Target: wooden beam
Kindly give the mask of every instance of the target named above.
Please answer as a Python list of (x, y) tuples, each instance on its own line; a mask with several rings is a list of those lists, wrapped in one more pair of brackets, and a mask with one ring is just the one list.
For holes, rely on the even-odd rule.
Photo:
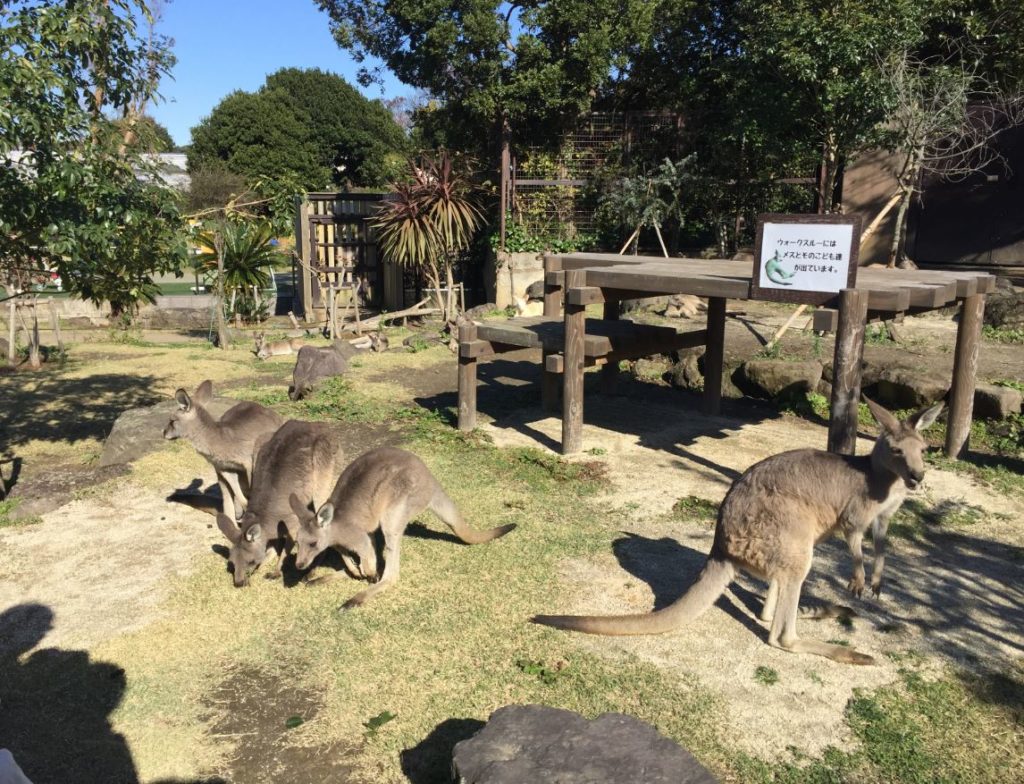
[(985, 294), (976, 294), (966, 298), (962, 306), (955, 347), (953, 375), (948, 418), (945, 451), (948, 457), (962, 458), (968, 450), (976, 380), (978, 354), (980, 345), (985, 298)]
[(462, 347), (481, 342), (476, 340), (477, 327), (474, 323), (469, 322), (459, 325), (459, 334), (460, 352), (458, 370), (458, 430), (465, 432), (472, 431), (476, 425), (477, 393), (477, 360), (475, 356), (462, 356)]
[(861, 380), (861, 371), (868, 300), (865, 292), (859, 289), (844, 289), (840, 296), (838, 329), (835, 345), (831, 406), (828, 440), (828, 450), (835, 453), (855, 455)]
[[(563, 389), (562, 454), (572, 454), (580, 451), (582, 447), (584, 373), (584, 349), (585, 309), (583, 305), (572, 302), (567, 298), (564, 309), (564, 319), (565, 323)], [(571, 270), (566, 273), (566, 288), (569, 293), (582, 286), (586, 274), (580, 270)]]
[(705, 356), (705, 381), (702, 405), (702, 409), (705, 414), (714, 415), (720, 414), (724, 360), (725, 320), (727, 299), (718, 297), (713, 297), (708, 299), (706, 342), (707, 348)]
[(600, 288), (589, 286), (574, 287), (567, 287), (565, 295), (565, 301), (573, 305), (582, 306), (593, 304), (601, 304), (605, 302), (605, 298)]
[(487, 340), (483, 340), (475, 338), (463, 341), (460, 328), (459, 347), (459, 356), (466, 358), (478, 358), (492, 355), (496, 353), (491, 342)]

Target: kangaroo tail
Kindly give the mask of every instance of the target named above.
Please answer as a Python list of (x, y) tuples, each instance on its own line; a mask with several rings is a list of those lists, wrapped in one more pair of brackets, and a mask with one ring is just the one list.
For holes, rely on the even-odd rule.
[(556, 628), (593, 634), (618, 636), (625, 635), (658, 634), (673, 630), (696, 618), (712, 606), (735, 577), (735, 568), (730, 561), (712, 556), (708, 560), (691, 587), (676, 601), (665, 609), (642, 615), (600, 616), (573, 616), (539, 615), (532, 618), (532, 622)]
[(516, 527), (514, 523), (484, 530), (474, 529), (467, 524), (453, 501), (438, 484), (428, 506), (455, 534), (462, 542), (469, 544), (477, 544), (484, 543), (503, 536)]

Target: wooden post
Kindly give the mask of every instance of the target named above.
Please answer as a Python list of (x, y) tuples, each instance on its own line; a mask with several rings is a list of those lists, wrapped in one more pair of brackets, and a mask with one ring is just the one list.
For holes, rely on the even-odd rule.
[(830, 452), (851, 455), (855, 454), (861, 381), (861, 369), (867, 313), (867, 293), (856, 289), (843, 289), (840, 298), (833, 365), (833, 375), (829, 430), (827, 447)]
[(32, 315), (32, 326), (29, 338), (29, 358), (28, 363), (30, 368), (35, 369), (41, 368), (42, 362), (40, 347), (39, 325), (38, 316), (38, 300), (34, 297), (31, 301)]
[(304, 199), (298, 204), (298, 229), (296, 239), (296, 249), (301, 265), (303, 318), (307, 324), (314, 320), (314, 313), (312, 287), (312, 268), (313, 264), (309, 217), (310, 209), (310, 202)]
[(705, 358), (705, 375), (702, 408), (704, 414), (715, 415), (720, 414), (724, 361), (725, 324), (727, 299), (720, 297), (709, 297), (707, 313), (707, 338)]
[[(618, 361), (608, 361), (602, 366), (600, 371), (601, 377), (601, 388), (604, 393), (611, 394), (615, 389), (617, 380), (619, 373)], [(614, 321), (619, 320), (619, 305), (618, 301), (605, 302), (603, 308), (603, 320)]]
[(973, 408), (978, 356), (985, 298), (984, 294), (975, 294), (964, 298), (957, 333), (945, 448), (946, 456), (961, 458), (967, 453)]
[(462, 357), (462, 347), (477, 338), (477, 325), (472, 322), (460, 324), (458, 332), (459, 340), (458, 393), (458, 430), (465, 432), (472, 431), (476, 425), (477, 395), (477, 357)]
[[(562, 379), (559, 374), (551, 372), (547, 369), (547, 358), (551, 352), (543, 349), (541, 370), (542, 378), (542, 408), (549, 413), (557, 413), (559, 409), (560, 387)], [(547, 318), (558, 318), (561, 314), (563, 295), (563, 287), (558, 284), (549, 283), (546, 276), (551, 266), (549, 260), (545, 257), (545, 281), (543, 315)]]
[(509, 206), (509, 194), (510, 186), (509, 182), (511, 165), (510, 146), (510, 135), (507, 118), (503, 118), (501, 130), (500, 172), (499, 217), (499, 250), (505, 250), (507, 228), (506, 223), (506, 216)]
[[(570, 304), (567, 297), (564, 304), (565, 315), (563, 393), (562, 442), (562, 454), (578, 453), (582, 447), (584, 364), (585, 306)], [(581, 270), (572, 270), (565, 273), (565, 291), (566, 295), (575, 288), (582, 287), (586, 274)]]
[(51, 324), (51, 328), (57, 342), (58, 350), (62, 355), (64, 352), (64, 346), (61, 333), (60, 324), (60, 316), (54, 300), (51, 297), (48, 301)]
[(9, 364), (14, 364), (16, 357), (16, 309), (17, 307), (15, 299), (11, 299), (9, 303), (8, 348), (7, 356)]

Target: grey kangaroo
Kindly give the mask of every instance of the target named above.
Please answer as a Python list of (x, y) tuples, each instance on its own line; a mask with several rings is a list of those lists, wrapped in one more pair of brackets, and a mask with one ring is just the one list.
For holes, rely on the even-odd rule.
[(685, 594), (667, 608), (648, 614), (605, 617), (538, 615), (532, 621), (561, 629), (608, 635), (656, 634), (676, 629), (709, 609), (733, 580), (738, 569), (770, 582), (760, 619), (770, 622), (768, 644), (793, 652), (818, 654), (843, 663), (873, 664), (872, 657), (839, 645), (798, 639), (796, 625), (801, 587), (810, 569), (814, 546), (835, 531), (844, 534), (853, 558), (853, 575), (848, 587), (856, 597), (863, 593), (865, 576), (861, 541), (867, 528), (872, 527), (874, 554), (871, 588), (875, 595), (880, 594), (888, 523), (907, 495), (923, 481), (925, 441), (919, 433), (935, 421), (943, 404), (917, 412), (903, 422), (874, 401), (866, 401), (881, 430), (870, 455), (858, 457), (806, 449), (777, 454), (752, 466), (732, 485), (720, 507), (713, 545), (705, 566)]
[[(305, 501), (293, 494), (290, 500), (293, 510), (302, 522), (297, 542), (296, 566), (300, 569), (308, 569), (319, 553), (330, 547), (338, 549), (347, 568), (355, 574), (375, 581), (378, 575), (377, 556), (371, 535), (379, 528), (383, 534), (384, 567), (379, 581), (346, 602), (342, 609), (358, 607), (399, 580), (400, 543), (408, 522), (426, 509), (433, 511), (464, 543), (475, 544), (487, 542), (505, 535), (516, 526), (511, 524), (485, 530), (476, 530), (467, 525), (454, 503), (422, 461), (411, 453), (393, 448), (378, 448), (365, 453), (352, 462), (339, 477), (329, 500), (313, 513)], [(358, 566), (351, 560), (350, 553), (358, 557)]]
[(209, 379), (201, 383), (191, 397), (185, 389), (178, 389), (174, 395), (178, 406), (163, 432), (164, 438), (171, 440), (185, 438), (214, 466), (223, 498), (222, 512), (233, 520), (244, 510), (251, 481), (256, 442), (262, 436), (272, 434), (286, 421), (274, 411), (252, 402), (241, 402), (227, 410), (218, 421), (205, 409), (213, 395), (213, 385)]
[(343, 463), (344, 456), (337, 430), (326, 424), (293, 420), (285, 423), (271, 436), (265, 436), (257, 446), (251, 493), (248, 506), (239, 523), (224, 514), (217, 517), (218, 526), (231, 544), (229, 559), (235, 587), (247, 586), (249, 575), (263, 563), (270, 549), (274, 549), (278, 561), (266, 576), (270, 579), (280, 576), (281, 561), (298, 535), (299, 519), (292, 513), (289, 503), (289, 495), (306, 504), (328, 497)]

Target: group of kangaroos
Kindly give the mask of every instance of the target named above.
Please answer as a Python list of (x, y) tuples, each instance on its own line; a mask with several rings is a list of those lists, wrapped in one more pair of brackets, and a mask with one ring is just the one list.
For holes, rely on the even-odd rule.
[[(375, 448), (348, 461), (336, 430), (329, 424), (283, 419), (277, 412), (252, 402), (237, 403), (218, 420), (205, 407), (213, 394), (212, 382), (204, 381), (192, 395), (182, 388), (175, 393), (177, 407), (163, 433), (167, 439), (185, 438), (214, 466), (223, 498), (217, 525), (230, 542), (229, 566), (236, 587), (246, 586), (252, 573), (269, 559), (267, 578), (280, 577), (282, 560), (295, 548), (295, 568), (308, 570), (322, 551), (335, 548), (349, 574), (372, 584), (345, 603), (343, 609), (358, 607), (399, 580), (400, 542), (408, 523), (429, 508), (467, 545), (501, 538), (515, 527), (514, 523), (480, 531), (468, 525), (437, 479), (416, 455), (398, 448)], [(670, 606), (647, 614), (611, 616), (536, 615), (531, 621), (556, 628), (601, 635), (658, 634), (675, 630), (708, 610), (730, 585), (739, 570), (769, 583), (760, 618), (769, 624), (768, 644), (791, 652), (817, 654), (842, 663), (873, 664), (873, 657), (844, 646), (798, 638), (796, 627), (802, 586), (809, 572), (815, 545), (836, 532), (846, 538), (854, 565), (848, 588), (858, 598), (866, 588), (862, 538), (871, 528), (874, 556), (869, 590), (876, 596), (881, 592), (887, 525), (906, 497), (924, 479), (926, 442), (920, 433), (937, 419), (943, 404), (919, 411), (901, 421), (878, 403), (866, 401), (881, 431), (869, 456), (847, 456), (814, 449), (793, 450), (766, 458), (750, 467), (732, 484), (719, 508), (712, 548), (705, 565), (682, 596)], [(813, 618), (854, 616), (850, 607), (828, 604), (804, 615)], [(378, 530), (384, 542), (379, 556), (375, 539)]]

